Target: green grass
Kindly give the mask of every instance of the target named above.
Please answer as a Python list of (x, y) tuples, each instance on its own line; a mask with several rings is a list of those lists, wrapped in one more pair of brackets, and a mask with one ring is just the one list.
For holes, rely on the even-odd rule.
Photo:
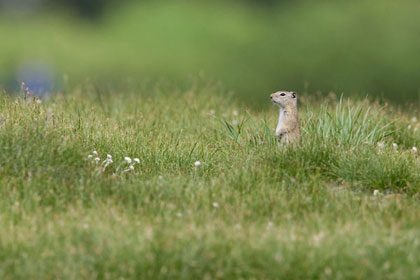
[[(420, 159), (410, 148), (420, 145), (419, 123), (410, 120), (419, 112), (400, 112), (395, 108), (366, 101), (300, 96), (300, 116), (303, 127), (303, 141), (297, 148), (278, 149), (273, 135), (277, 117), (276, 108), (267, 101), (265, 111), (254, 111), (238, 103), (217, 87), (201, 85), (184, 92), (168, 87), (158, 87), (148, 91), (136, 90), (123, 94), (104, 91), (98, 94), (88, 86), (73, 90), (66, 95), (58, 95), (40, 104), (28, 104), (21, 98), (1, 97), (0, 106), (0, 279), (280, 279), (418, 279), (420, 275)], [(130, 166), (123, 161), (126, 156), (141, 159), (132, 171), (124, 172)], [(97, 164), (87, 156), (97, 150), (101, 161)], [(103, 170), (102, 161), (111, 154), (114, 161)], [(397, 151), (390, 146), (394, 142), (398, 144)], [(194, 161), (201, 161), (201, 166), (194, 166)]]
[(76, 85), (90, 77), (117, 88), (124, 88), (128, 80), (137, 87), (145, 80), (159, 78), (163, 76), (180, 84), (187, 84), (191, 76), (203, 76), (220, 81), (239, 96), (241, 100), (247, 100), (249, 105), (263, 107), (266, 95), (280, 88), (301, 91), (344, 92), (349, 95), (360, 92), (362, 96), (383, 97), (399, 104), (407, 102), (419, 102), (420, 61), (416, 59), (420, 42), (420, 3), (416, 0), (404, 0), (396, 4), (394, 0), (348, 1), (287, 1), (277, 6), (252, 5), (243, 1), (156, 1), (129, 1), (111, 8), (96, 22), (88, 22), (54, 11), (23, 17), (14, 17), (6, 13), (0, 14), (0, 85), (18, 88), (22, 79), (18, 74), (29, 64), (36, 62), (48, 66), (55, 81), (56, 90), (61, 90), (65, 83)]

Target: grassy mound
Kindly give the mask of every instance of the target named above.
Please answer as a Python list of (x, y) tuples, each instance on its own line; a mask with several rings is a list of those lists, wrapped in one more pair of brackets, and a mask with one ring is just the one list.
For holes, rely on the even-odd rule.
[(418, 279), (420, 274), (418, 253), (420, 249), (420, 207), (418, 200), (420, 189), (420, 159), (411, 147), (420, 145), (419, 123), (415, 121), (416, 112), (403, 113), (394, 108), (367, 101), (341, 100), (333, 96), (323, 99), (300, 96), (300, 116), (303, 127), (303, 140), (298, 148), (278, 149), (273, 135), (277, 117), (276, 108), (267, 102), (267, 110), (260, 112), (250, 110), (221, 93), (218, 87), (201, 86), (185, 92), (159, 87), (150, 92), (98, 93), (88, 87), (77, 89), (65, 96), (59, 95), (40, 103), (2, 96), (0, 108), (0, 279), (17, 279), (146, 278), (225, 279), (321, 278)]

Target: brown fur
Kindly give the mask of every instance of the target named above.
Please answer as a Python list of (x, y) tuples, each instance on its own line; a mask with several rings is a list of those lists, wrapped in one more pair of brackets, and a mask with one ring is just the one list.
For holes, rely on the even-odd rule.
[(278, 139), (279, 144), (298, 144), (301, 136), (301, 132), (298, 118), (297, 105), (297, 94), (294, 92), (278, 91), (278, 92), (271, 94), (270, 97), (273, 103), (280, 107), (279, 123), (276, 129), (276, 135)]

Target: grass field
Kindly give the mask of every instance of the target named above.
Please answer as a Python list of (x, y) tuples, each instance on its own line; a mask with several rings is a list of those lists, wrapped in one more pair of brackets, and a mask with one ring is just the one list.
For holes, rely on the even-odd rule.
[(420, 147), (419, 112), (409, 108), (402, 112), (394, 107), (367, 100), (347, 100), (331, 95), (326, 99), (303, 94), (299, 96), (303, 140), (299, 147), (278, 150), (274, 135), (278, 111), (267, 98), (265, 111), (253, 111), (216, 86), (199, 84), (186, 91), (160, 86), (125, 93), (99, 92), (87, 85), (39, 103), (2, 95), (0, 103), (0, 279), (390, 279), (420, 279), (420, 161), (412, 146)]
[[(246, 4), (242, 1), (190, 1), (144, 0), (140, 1), (116, 1), (115, 7), (107, 10), (103, 17), (94, 22), (87, 22), (56, 11), (45, 11), (39, 14), (16, 18), (0, 10), (0, 86), (13, 91), (19, 88), (23, 72), (37, 65), (46, 71), (45, 76), (51, 79), (55, 91), (60, 91), (65, 83), (76, 85), (88, 79), (97, 80), (117, 88), (124, 88), (127, 80), (136, 81), (165, 77), (180, 84), (187, 84), (191, 76), (203, 75), (210, 79), (219, 80), (251, 106), (262, 106), (258, 101), (267, 92), (273, 92), (280, 88), (314, 92), (319, 90), (327, 94), (331, 90), (335, 92), (365, 96), (382, 97), (395, 103), (420, 102), (420, 60), (416, 59), (420, 42), (420, 2), (416, 0), (404, 0), (397, 2), (392, 0), (314, 1), (284, 1), (278, 5), (269, 6)], [(70, 78), (64, 83), (63, 75)]]

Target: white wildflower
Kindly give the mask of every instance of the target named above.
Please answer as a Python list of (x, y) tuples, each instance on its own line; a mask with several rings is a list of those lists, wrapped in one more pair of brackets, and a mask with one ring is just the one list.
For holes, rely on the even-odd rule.
[(134, 158), (134, 162), (138, 163), (139, 165), (140, 163), (140, 162), (139, 158)]
[(398, 146), (396, 143), (392, 143), (393, 149), (396, 150), (397, 150)]
[(410, 130), (412, 126), (410, 125), (407, 126), (408, 130)]
[(197, 167), (201, 165), (201, 162), (199, 161), (195, 161), (194, 163), (195, 164), (193, 165)]
[(130, 165), (129, 168), (126, 169), (122, 172), (126, 173), (124, 172), (129, 172), (133, 170), (134, 170), (134, 166), (132, 165)]
[(158, 179), (161, 180), (163, 179), (163, 176), (159, 175), (161, 176), (158, 176)]
[(383, 148), (384, 147), (384, 143), (382, 142), (378, 142), (377, 145), (379, 148)]
[(379, 195), (379, 190), (375, 189), (373, 192), (374, 197), (375, 196)]
[(92, 159), (93, 157), (93, 156), (89, 154), (88, 157), (88, 159)]
[(94, 160), (97, 162), (101, 161), (100, 160), (99, 156), (98, 158), (97, 156)]
[(411, 119), (411, 123), (412, 121), (413, 123), (417, 122), (417, 118), (416, 117), (412, 117)]
[(214, 208), (218, 208), (219, 207), (219, 203), (217, 202), (213, 202), (212, 204)]
[(112, 156), (108, 154), (107, 153), (107, 158), (101, 163), (104, 165), (102, 171), (103, 173), (109, 165), (113, 163)]
[(97, 151), (95, 149), (92, 153), (95, 155), (98, 155)]
[(124, 160), (128, 163), (130, 164), (132, 161), (133, 160), (129, 157), (124, 157)]
[(412, 149), (413, 152), (415, 153), (419, 152), (418, 151), (417, 147), (413, 146)]
[(38, 104), (42, 104), (42, 100), (41, 99), (37, 99), (36, 102)]

